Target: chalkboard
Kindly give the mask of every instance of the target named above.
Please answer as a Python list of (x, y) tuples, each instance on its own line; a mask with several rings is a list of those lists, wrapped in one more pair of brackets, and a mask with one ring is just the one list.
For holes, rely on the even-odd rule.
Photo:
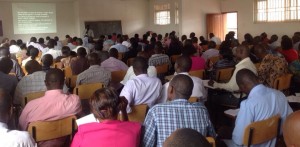
[(85, 26), (88, 25), (90, 26), (90, 29), (92, 29), (94, 33), (95, 38), (97, 38), (101, 35), (111, 35), (112, 33), (121, 34), (122, 34), (122, 26), (121, 21), (87, 21), (89, 22), (85, 22)]
[(0, 36), (3, 36), (3, 32), (2, 21), (0, 19)]

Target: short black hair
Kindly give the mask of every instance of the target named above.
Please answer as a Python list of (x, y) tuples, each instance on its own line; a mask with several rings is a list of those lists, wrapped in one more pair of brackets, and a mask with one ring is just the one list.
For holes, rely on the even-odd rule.
[(172, 86), (174, 88), (176, 97), (175, 98), (189, 99), (192, 93), (193, 89), (194, 86), (193, 81), (189, 76), (183, 74), (179, 74), (175, 76), (170, 82), (169, 86)]
[(145, 58), (141, 57), (136, 57), (133, 61), (133, 65), (132, 63), (133, 69), (134, 69), (140, 72), (147, 73), (148, 65), (149, 67), (147, 60)]
[(11, 70), (13, 67), (13, 61), (8, 57), (2, 57), (0, 60), (0, 71), (6, 74), (8, 74)]
[(180, 68), (180, 71), (183, 72), (189, 72), (192, 66), (192, 59), (188, 56), (183, 55), (183, 56), (178, 57), (176, 61), (177, 68)]

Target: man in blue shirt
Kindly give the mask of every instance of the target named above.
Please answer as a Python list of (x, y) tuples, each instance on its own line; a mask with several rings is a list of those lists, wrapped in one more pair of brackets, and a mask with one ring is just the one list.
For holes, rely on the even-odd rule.
[[(267, 87), (259, 83), (258, 78), (253, 72), (247, 69), (243, 69), (237, 72), (236, 79), (237, 83), (241, 91), (248, 94), (248, 98), (241, 103), (240, 110), (237, 116), (234, 130), (232, 135), (232, 139), (235, 145), (238, 146), (242, 145), (244, 133), (245, 128), (251, 123), (267, 119), (278, 114), (281, 116), (282, 122), (284, 122), (286, 118), (293, 111), (289, 105), (285, 96), (282, 92)], [(274, 147), (276, 142), (276, 138), (269, 141), (255, 146), (266, 147)], [(229, 146), (234, 146), (233, 144)]]
[(190, 128), (196, 130), (204, 136), (208, 135), (214, 137), (216, 136), (215, 131), (211, 122), (209, 118), (208, 113), (206, 108), (203, 104), (199, 103), (191, 103), (187, 101), (190, 97), (192, 93), (193, 87), (193, 82), (191, 78), (187, 75), (179, 74), (174, 77), (171, 81), (168, 88), (168, 99), (171, 101), (166, 103), (156, 105), (150, 109), (147, 115), (144, 123), (144, 127), (143, 146), (148, 147), (152, 147), (154, 146), (161, 147), (166, 138), (171, 135), (171, 133), (178, 129), (183, 128)]

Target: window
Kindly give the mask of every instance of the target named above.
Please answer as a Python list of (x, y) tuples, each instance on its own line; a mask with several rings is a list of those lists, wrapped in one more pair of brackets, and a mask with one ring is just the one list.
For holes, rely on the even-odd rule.
[(155, 24), (160, 25), (165, 25), (170, 24), (170, 4), (157, 4), (159, 5), (154, 5), (154, 11), (155, 13), (154, 16), (155, 14), (154, 18)]
[(254, 21), (257, 22), (281, 22), (296, 21), (300, 21), (300, 0), (254, 0), (255, 4), (254, 5), (254, 10), (255, 14)]
[(175, 2), (175, 24), (179, 24), (179, 6), (178, 2)]

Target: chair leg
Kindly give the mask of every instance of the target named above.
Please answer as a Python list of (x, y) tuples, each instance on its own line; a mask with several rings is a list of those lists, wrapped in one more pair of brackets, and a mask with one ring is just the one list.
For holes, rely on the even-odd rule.
[(250, 147), (251, 146), (253, 134), (254, 128), (250, 128), (249, 136), (248, 141), (248, 145), (246, 146)]

